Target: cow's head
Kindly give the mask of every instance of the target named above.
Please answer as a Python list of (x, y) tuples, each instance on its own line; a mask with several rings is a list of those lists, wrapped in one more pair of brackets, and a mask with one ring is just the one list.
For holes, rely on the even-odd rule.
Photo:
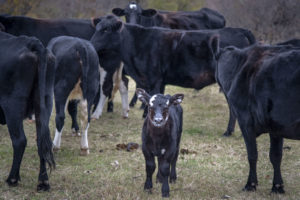
[(108, 16), (102, 18), (100, 22), (96, 25), (96, 30), (94, 34), (91, 39), (91, 42), (94, 46), (97, 52), (110, 51), (119, 51), (120, 47), (121, 39), (121, 35), (120, 33), (123, 26), (123, 24), (116, 16), (112, 15), (108, 15)]
[(157, 13), (158, 12), (154, 9), (148, 9), (144, 10), (140, 5), (134, 2), (132, 2), (128, 4), (128, 5), (125, 9), (117, 8), (115, 8), (112, 10), (113, 14), (114, 14), (120, 17), (121, 16), (125, 16), (126, 20), (127, 23), (140, 24), (141, 22), (141, 18), (144, 17), (152, 17), (156, 15)]
[(169, 116), (169, 110), (170, 106), (180, 104), (185, 96), (182, 94), (176, 94), (172, 96), (168, 95), (158, 94), (152, 96), (152, 97), (146, 92), (143, 89), (137, 88), (136, 93), (138, 97), (138, 99), (144, 103), (148, 106), (148, 118), (152, 124), (156, 127), (162, 127), (167, 123)]

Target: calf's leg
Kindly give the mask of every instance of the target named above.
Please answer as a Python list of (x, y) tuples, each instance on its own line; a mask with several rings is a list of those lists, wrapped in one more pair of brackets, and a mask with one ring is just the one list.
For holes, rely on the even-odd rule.
[(120, 96), (121, 94), (122, 106), (122, 115), (124, 118), (128, 118), (129, 107), (128, 102), (128, 82), (126, 87), (126, 83), (122, 80), (121, 80), (119, 88)]
[(169, 186), (168, 180), (170, 173), (170, 163), (166, 160), (161, 157), (157, 158), (162, 160), (159, 162), (161, 163), (159, 167), (159, 170), (162, 177), (162, 186), (161, 190), (162, 194), (162, 197), (169, 197), (169, 189), (170, 191)]
[[(67, 97), (61, 96), (58, 94), (55, 95), (55, 99), (56, 117), (55, 116), (56, 127), (55, 136), (53, 140), (53, 150), (55, 151), (60, 149), (61, 143), (61, 137), (64, 124), (65, 114), (65, 109), (67, 101)], [(57, 99), (57, 97), (62, 97), (61, 99)]]
[(156, 167), (155, 163), (154, 156), (147, 154), (149, 153), (144, 153), (145, 160), (146, 164), (146, 180), (144, 186), (144, 190), (148, 191), (150, 192), (153, 186), (152, 181), (152, 176), (154, 172)]
[(282, 156), (283, 138), (276, 137), (270, 134), (270, 155), (269, 153), (271, 163), (272, 163), (274, 171), (273, 183), (272, 192), (277, 193), (285, 193), (284, 189), (283, 182), (281, 174), (281, 170), (280, 168)]
[(179, 151), (179, 147), (176, 151), (175, 157), (174, 158), (171, 162), (171, 168), (170, 179), (170, 183), (175, 183), (177, 178), (176, 167), (176, 165), (178, 157)]
[(68, 106), (67, 108), (70, 115), (72, 119), (72, 135), (80, 136), (79, 128), (77, 120), (77, 105), (79, 101), (77, 100), (71, 100), (70, 102), (69, 100)]
[(80, 104), (81, 108), (81, 121), (80, 119), (82, 132), (81, 143), (81, 150), (80, 155), (85, 156), (89, 154), (88, 137), (89, 120), (88, 105), (87, 100), (83, 99), (85, 100), (81, 100)]

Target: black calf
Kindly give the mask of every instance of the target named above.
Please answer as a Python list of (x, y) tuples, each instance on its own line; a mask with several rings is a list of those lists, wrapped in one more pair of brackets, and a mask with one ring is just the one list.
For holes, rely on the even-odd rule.
[[(88, 137), (88, 131), (90, 119), (90, 111), (95, 97), (99, 88), (100, 81), (99, 62), (97, 54), (91, 43), (89, 41), (78, 38), (66, 36), (61, 36), (52, 39), (48, 45), (48, 49), (50, 49), (56, 57), (55, 87), (54, 91), (56, 112), (56, 131), (54, 141), (54, 148), (59, 149), (60, 147), (62, 130), (64, 125), (65, 111), (66, 104), (68, 100), (79, 100), (81, 108), (80, 115), (81, 113), (81, 126), (82, 130), (81, 147), (81, 155), (85, 155), (89, 154)], [(69, 111), (76, 112), (72, 108), (68, 107)]]
[(141, 101), (147, 105), (149, 110), (148, 114), (144, 122), (142, 133), (142, 149), (146, 163), (146, 181), (144, 187), (145, 190), (151, 190), (152, 186), (152, 176), (155, 170), (155, 165), (154, 156), (158, 156), (158, 165), (159, 169), (157, 175), (157, 181), (162, 182), (162, 197), (169, 197), (169, 187), (168, 178), (170, 175), (170, 183), (175, 182), (177, 178), (176, 171), (176, 164), (179, 151), (179, 147), (182, 130), (182, 108), (179, 104), (183, 101), (183, 94), (177, 94), (171, 97), (170, 95), (157, 94), (151, 97), (143, 90), (138, 88), (136, 93), (140, 101)]

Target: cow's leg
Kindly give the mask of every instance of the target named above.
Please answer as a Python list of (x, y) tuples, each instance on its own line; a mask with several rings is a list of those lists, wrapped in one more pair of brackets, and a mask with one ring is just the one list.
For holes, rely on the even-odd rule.
[(91, 118), (96, 119), (100, 119), (98, 118), (102, 115), (103, 109), (107, 96), (104, 95), (103, 88), (104, 81), (107, 73), (101, 66), (100, 68), (100, 98), (95, 110), (91, 117)]
[(280, 168), (282, 156), (283, 138), (277, 137), (274, 136), (270, 134), (270, 155), (269, 153), (271, 163), (272, 163), (274, 171), (273, 183), (272, 192), (277, 193), (285, 193), (284, 188), (283, 182), (281, 174), (281, 170)]
[(3, 108), (7, 125), (12, 142), (13, 148), (13, 162), (11, 170), (8, 177), (6, 181), (7, 182), (9, 186), (15, 186), (17, 185), (19, 180), (20, 180), (20, 174), (19, 176), (20, 167), (23, 156), (27, 142), (26, 137), (24, 133), (23, 126), (23, 122), (22, 124), (24, 113), (25, 103), (14, 101), (15, 102), (11, 102), (10, 106), (5, 107), (5, 105)]
[(145, 156), (146, 166), (146, 180), (144, 186), (144, 190), (149, 191), (147, 192), (151, 192), (152, 186), (153, 188), (152, 180), (152, 176), (154, 172), (156, 167), (155, 163), (154, 156), (149, 154), (149, 153), (143, 150), (144, 158)]
[(137, 101), (137, 96), (135, 92), (131, 100), (129, 105), (130, 107), (134, 107)]
[(128, 102), (128, 83), (126, 87), (126, 83), (122, 80), (121, 80), (119, 88), (120, 96), (121, 94), (122, 106), (122, 115), (124, 118), (128, 118), (129, 107)]
[(81, 121), (80, 119), (81, 125), (82, 134), (81, 141), (81, 150), (80, 155), (85, 156), (89, 154), (88, 137), (89, 120), (88, 117), (89, 115), (88, 110), (88, 104), (86, 99), (84, 99), (80, 101), (81, 111), (80, 110), (81, 116)]
[(233, 112), (231, 107), (229, 105), (230, 117), (229, 115), (229, 120), (226, 132), (222, 135), (225, 136), (231, 136), (232, 134), (232, 132), (234, 132), (236, 122), (236, 118)]
[(162, 197), (169, 197), (169, 185), (168, 180), (170, 173), (170, 162), (169, 162), (165, 159), (161, 157), (157, 158), (160, 159), (161, 159), (159, 169), (160, 173), (162, 177), (162, 187), (161, 191), (162, 193)]
[(174, 158), (171, 162), (171, 168), (170, 179), (170, 183), (175, 183), (177, 179), (176, 166), (177, 161), (179, 152), (179, 148), (177, 148), (176, 153)]
[(77, 100), (71, 100), (70, 102), (69, 100), (68, 106), (67, 108), (70, 115), (72, 119), (72, 135), (75, 136), (80, 136), (79, 125), (78, 127), (77, 116), (77, 105), (79, 101)]
[(243, 190), (246, 191), (252, 191), (256, 190), (256, 186), (258, 183), (257, 179), (256, 166), (258, 154), (257, 152), (256, 137), (256, 133), (251, 130), (251, 129), (247, 127), (249, 129), (245, 129), (245, 127), (241, 127), (243, 135), (247, 150), (249, 166), (250, 167), (248, 179), (247, 183), (244, 188)]
[[(64, 124), (65, 114), (65, 109), (67, 101), (67, 97), (63, 97), (65, 98), (61, 98), (61, 100), (55, 100), (56, 116), (55, 118), (56, 126), (55, 136), (53, 142), (53, 150), (55, 151), (60, 149), (61, 143), (61, 137)], [(57, 97), (60, 95), (54, 95)]]

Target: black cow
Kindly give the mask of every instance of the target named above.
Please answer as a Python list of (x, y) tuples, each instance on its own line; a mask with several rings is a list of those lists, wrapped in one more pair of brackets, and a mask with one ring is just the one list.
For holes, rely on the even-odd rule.
[(134, 2), (132, 2), (127, 5), (125, 9), (115, 8), (111, 11), (116, 15), (120, 17), (121, 16), (125, 16), (127, 23), (139, 24), (143, 26), (148, 27), (156, 26), (174, 29), (198, 30), (201, 29), (217, 29), (225, 27), (225, 23), (226, 23), (225, 19), (221, 14), (216, 11), (212, 10), (208, 8), (203, 8), (197, 11), (179, 11), (175, 12), (169, 11), (158, 11), (154, 9), (143, 9), (141, 6)]
[(49, 43), (47, 47), (56, 57), (55, 72), (55, 81), (54, 90), (56, 113), (56, 131), (54, 141), (53, 141), (55, 149), (60, 149), (61, 137), (65, 116), (64, 111), (68, 100), (80, 100), (81, 112), (81, 128), (82, 132), (81, 145), (81, 155), (85, 155), (89, 154), (88, 139), (88, 131), (90, 120), (90, 110), (100, 85), (99, 62), (97, 53), (92, 45), (89, 41), (78, 38), (67, 36), (60, 36), (52, 39)]
[[(95, 26), (102, 18), (94, 18), (90, 20), (84, 19), (37, 19), (21, 16), (8, 16), (0, 15), (0, 24), (2, 24), (4, 31), (14, 35), (23, 35), (34, 36), (41, 40), (42, 43), (46, 46), (53, 37), (61, 36), (63, 35), (77, 37), (88, 40), (90, 39), (95, 31)], [(117, 60), (117, 56), (113, 53), (109, 54), (107, 53), (103, 53), (99, 55), (100, 59), (101, 70), (104, 71), (101, 78), (104, 88), (100, 88), (102, 91), (98, 102), (96, 102), (97, 108), (93, 114), (93, 118), (99, 118), (102, 113), (103, 106), (107, 97), (111, 99), (113, 89), (113, 85), (120, 86), (119, 89), (122, 99), (122, 105), (123, 109), (122, 113), (124, 117), (128, 117), (128, 98), (126, 99), (128, 95), (127, 87), (128, 81), (126, 77), (122, 75), (122, 80), (116, 83), (112, 83), (114, 74), (120, 74), (120, 60)], [(68, 110), (72, 117), (72, 132), (78, 132), (79, 128), (78, 124), (76, 120), (77, 107), (76, 101), (71, 101), (68, 107)], [(112, 100), (108, 103), (108, 111), (112, 111), (113, 107)]]
[[(181, 12), (157, 11), (153, 9), (149, 9), (145, 10), (139, 5), (132, 1), (125, 9), (118, 8), (114, 8), (112, 11), (115, 15), (120, 16), (125, 16), (127, 23), (139, 24), (146, 27), (156, 26), (174, 29), (190, 30), (213, 29), (221, 28), (225, 27), (225, 19), (222, 15), (215, 11), (207, 8), (203, 8), (199, 11)], [(137, 97), (135, 93), (129, 104), (133, 108), (136, 103)], [(141, 106), (144, 107), (144, 105)]]
[(6, 182), (11, 186), (16, 186), (20, 178), (20, 166), (27, 142), (23, 127), (23, 120), (30, 113), (35, 113), (36, 119), (36, 127), (38, 152), (40, 159), (40, 169), (37, 190), (49, 190), (50, 186), (48, 181), (48, 177), (46, 169), (46, 161), (51, 168), (55, 168), (55, 163), (52, 151), (52, 145), (49, 128), (49, 121), (52, 109), (53, 103), (52, 99), (53, 95), (54, 71), (54, 58), (36, 38), (24, 36), (17, 37), (1, 32), (0, 33), (0, 124), (7, 124), (13, 147), (13, 162), (11, 170)]
[(248, 191), (255, 190), (257, 183), (256, 166), (258, 154), (257, 153), (256, 138), (263, 133), (269, 133), (271, 142), (270, 151), (270, 160), (274, 168), (274, 172), (272, 192), (279, 193), (284, 193), (283, 184), (280, 167), (282, 155), (283, 138), (296, 139), (300, 139), (300, 76), (300, 48), (296, 48), (291, 46), (265, 46), (255, 45), (242, 50), (232, 47), (228, 47), (220, 52), (216, 74), (217, 81), (222, 89), (234, 113), (237, 117), (246, 145), (250, 170), (247, 183), (244, 189)]
[(138, 88), (136, 92), (139, 100), (148, 105), (149, 111), (144, 123), (142, 131), (142, 149), (146, 163), (146, 181), (144, 187), (145, 190), (152, 190), (152, 176), (155, 170), (155, 155), (158, 159), (158, 166), (157, 181), (162, 182), (162, 197), (169, 197), (169, 188), (168, 179), (170, 175), (170, 183), (175, 182), (177, 178), (176, 169), (176, 164), (178, 156), (181, 136), (182, 131), (183, 115), (182, 107), (179, 105), (185, 96), (182, 94), (175, 94), (174, 96), (159, 94), (151, 96), (142, 89)]
[[(194, 88), (199, 90), (206, 86), (215, 83), (214, 68), (211, 67), (214, 61), (213, 47), (216, 46), (215, 41), (216, 35), (220, 35), (221, 40), (220, 43), (221, 47), (232, 45), (242, 48), (254, 43), (255, 40), (251, 32), (243, 29), (231, 28), (227, 28), (214, 30), (190, 31), (166, 29), (157, 27), (146, 28), (138, 25), (124, 24), (114, 16), (109, 15), (96, 25), (96, 31), (91, 40), (97, 51), (103, 51), (108, 52), (110, 51), (119, 53), (124, 64), (125, 71), (143, 88), (147, 89), (151, 95), (158, 93), (163, 93), (166, 83), (183, 87)], [(230, 135), (234, 129), (235, 123), (234, 115), (230, 115), (229, 125), (225, 135)]]
[(290, 45), (298, 47), (300, 47), (300, 39), (290, 39), (290, 40), (283, 42), (277, 43), (277, 45)]

